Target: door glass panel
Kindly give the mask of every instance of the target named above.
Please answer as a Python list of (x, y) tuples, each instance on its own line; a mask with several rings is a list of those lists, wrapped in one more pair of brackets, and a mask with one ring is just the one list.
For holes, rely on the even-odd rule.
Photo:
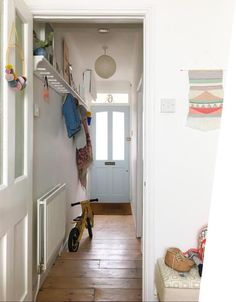
[[(24, 143), (25, 139), (24, 126), (25, 112), (24, 114), (25, 100), (24, 90), (15, 93), (15, 178), (24, 175)], [(19, 49), (23, 50), (24, 38), (24, 24), (19, 15), (16, 12), (16, 26), (18, 39), (16, 39), (16, 44), (20, 47), (16, 47), (15, 52), (15, 58), (16, 62), (15, 64), (18, 76), (24, 74), (24, 63), (22, 60), (22, 55)]]
[(106, 112), (97, 112), (96, 115), (96, 160), (107, 160), (108, 158), (108, 113)]
[[(0, 77), (0, 184), (2, 184), (3, 166), (3, 148), (2, 144), (3, 130), (3, 120), (2, 122), (3, 114), (2, 115), (3, 108), (3, 95), (2, 91), (3, 83), (3, 77)], [(0, 69), (3, 74), (3, 68), (2, 63), (3, 65), (2, 58), (3, 60), (2, 51), (2, 42), (3, 44), (2, 36), (3, 38), (2, 31), (2, 16), (3, 6), (3, 2), (0, 0)]]
[(124, 117), (124, 112), (113, 112), (113, 128), (112, 126), (113, 132), (113, 149), (112, 147), (113, 153), (113, 160), (124, 160), (124, 149), (125, 133), (124, 128), (125, 124)]

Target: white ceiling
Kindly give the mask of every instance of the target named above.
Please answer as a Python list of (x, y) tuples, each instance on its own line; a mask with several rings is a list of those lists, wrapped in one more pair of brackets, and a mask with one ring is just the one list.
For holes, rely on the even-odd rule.
[[(74, 42), (74, 44), (78, 49), (78, 57), (82, 58), (84, 69), (88, 68), (94, 70), (94, 65), (96, 58), (103, 54), (103, 49), (101, 48), (105, 45), (108, 46), (107, 54), (111, 56), (115, 59), (117, 66), (116, 73), (108, 80), (117, 81), (128, 81), (132, 83), (134, 75), (138, 52), (142, 50), (137, 49), (138, 42), (142, 37), (142, 24), (96, 24), (98, 25), (90, 24), (57, 24), (57, 23), (52, 26), (57, 30), (64, 31), (66, 35), (70, 35)], [(106, 27), (110, 29), (110, 33), (103, 34), (99, 33), (97, 29), (102, 27)], [(103, 79), (96, 75), (96, 81), (102, 81)]]

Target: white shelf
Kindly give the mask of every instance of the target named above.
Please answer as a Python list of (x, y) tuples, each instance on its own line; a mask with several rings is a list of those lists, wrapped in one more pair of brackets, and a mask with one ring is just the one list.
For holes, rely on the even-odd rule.
[(75, 98), (79, 100), (80, 104), (84, 105), (87, 109), (87, 105), (84, 99), (75, 91), (72, 88), (65, 80), (56, 70), (48, 61), (47, 59), (42, 56), (34, 56), (34, 72), (35, 76), (39, 78), (40, 80), (44, 81), (44, 77), (47, 76), (49, 86), (53, 89), (58, 93), (62, 95), (69, 93), (73, 95)]

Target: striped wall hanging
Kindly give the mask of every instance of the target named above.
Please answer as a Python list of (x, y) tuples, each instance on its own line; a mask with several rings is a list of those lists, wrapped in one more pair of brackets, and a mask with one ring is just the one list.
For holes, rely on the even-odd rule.
[(223, 105), (223, 70), (189, 70), (189, 82), (190, 86), (189, 97), (189, 112), (187, 120), (187, 126), (192, 128), (197, 129), (204, 131), (213, 130), (219, 128)]

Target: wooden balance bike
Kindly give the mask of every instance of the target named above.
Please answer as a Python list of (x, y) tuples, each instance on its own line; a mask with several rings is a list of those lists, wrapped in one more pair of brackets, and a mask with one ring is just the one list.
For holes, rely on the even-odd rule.
[(82, 209), (82, 214), (74, 219), (73, 222), (75, 222), (75, 226), (71, 229), (68, 240), (68, 248), (70, 252), (75, 252), (78, 250), (79, 246), (83, 233), (84, 229), (87, 228), (88, 230), (89, 237), (92, 239), (93, 236), (92, 229), (94, 225), (94, 215), (91, 208), (90, 203), (92, 202), (96, 202), (99, 200), (97, 199), (91, 199), (89, 200), (82, 201), (80, 202), (72, 203), (71, 206), (81, 205)]

